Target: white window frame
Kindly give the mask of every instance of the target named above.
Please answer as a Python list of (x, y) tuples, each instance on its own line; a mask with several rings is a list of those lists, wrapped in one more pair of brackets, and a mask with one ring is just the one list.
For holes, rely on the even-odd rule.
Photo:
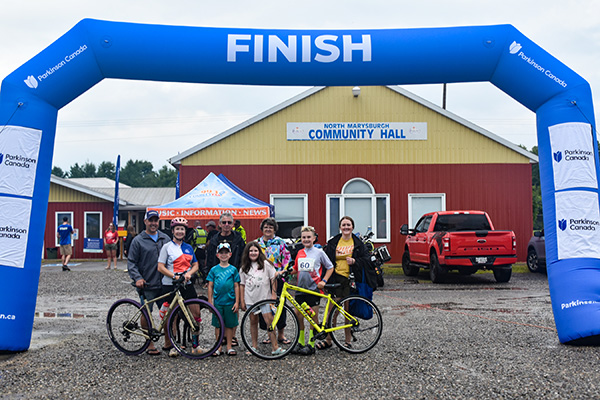
[[(270, 204), (275, 204), (274, 201), (277, 198), (301, 198), (303, 202), (303, 208), (304, 220), (302, 225), (304, 226), (308, 225), (308, 193), (301, 193), (293, 194), (287, 193), (289, 194), (270, 194)], [(275, 214), (275, 218), (277, 219), (277, 214)]]
[(431, 210), (434, 211), (446, 211), (446, 193), (408, 193), (408, 224), (409, 228), (412, 228), (416, 222), (420, 219), (422, 215), (418, 216), (416, 220), (413, 221), (412, 217), (413, 205), (413, 199), (419, 198), (432, 197), (437, 197), (441, 198), (441, 202), (442, 208), (441, 210)]
[(100, 214), (99, 222), (99, 226), (100, 240), (103, 240), (103, 212), (99, 211), (85, 211), (84, 214), (84, 253), (103, 253), (103, 249), (96, 250), (88, 249), (85, 248), (85, 239), (88, 238), (87, 233), (87, 215), (90, 214)]
[[(345, 199), (352, 198), (371, 198), (371, 221), (377, 222), (377, 198), (386, 198), (386, 232), (384, 238), (379, 238), (373, 237), (371, 242), (378, 243), (389, 243), (391, 240), (391, 214), (390, 193), (377, 193), (371, 183), (367, 180), (363, 178), (352, 178), (346, 182), (343, 186), (340, 194), (326, 194), (326, 210), (327, 238), (331, 238), (333, 236), (330, 221), (330, 203), (332, 198), (338, 198), (340, 201), (340, 215), (342, 216), (346, 215), (345, 210)], [(367, 184), (371, 188), (371, 193), (343, 194), (347, 186), (356, 181), (360, 181)], [(377, 225), (372, 223), (372, 229), (376, 234), (377, 230)], [(361, 232), (361, 227), (355, 227), (355, 231), (357, 230), (362, 234), (366, 234), (366, 232)]]
[[(55, 225), (54, 235), (55, 247), (60, 247), (59, 241), (56, 234), (57, 234), (58, 228), (62, 224), (62, 220), (58, 222), (58, 215), (61, 214), (68, 214), (70, 215), (69, 220), (69, 224), (74, 227), (73, 216), (74, 212), (72, 211), (56, 211), (54, 221), (55, 219)], [(72, 240), (71, 244), (74, 244), (74, 241)]]
[(87, 215), (90, 214), (99, 214), (100, 216), (99, 221), (99, 225), (100, 239), (103, 239), (103, 231), (102, 233), (103, 225), (103, 212), (101, 211), (85, 211), (84, 214), (84, 238), (88, 238), (87, 231)]

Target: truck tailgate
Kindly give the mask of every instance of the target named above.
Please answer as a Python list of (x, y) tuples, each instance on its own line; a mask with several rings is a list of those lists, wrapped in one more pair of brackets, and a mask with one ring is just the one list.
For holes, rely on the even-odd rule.
[(464, 232), (452, 232), (448, 233), (450, 240), (450, 251), (447, 255), (462, 256), (493, 255), (503, 255), (514, 254), (513, 247), (513, 231), (466, 231)]

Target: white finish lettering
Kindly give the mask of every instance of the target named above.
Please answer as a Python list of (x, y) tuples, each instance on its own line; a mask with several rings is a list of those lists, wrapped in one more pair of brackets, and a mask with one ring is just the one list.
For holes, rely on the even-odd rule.
[(251, 40), (251, 35), (247, 34), (241, 35), (230, 34), (228, 37), (228, 41), (227, 62), (236, 62), (236, 56), (237, 52), (249, 52), (249, 45), (237, 45), (238, 40)]
[(362, 43), (352, 43), (352, 37), (349, 35), (343, 35), (343, 52), (344, 50), (343, 61), (346, 62), (352, 62), (352, 51), (363, 51), (363, 57), (362, 61), (365, 62), (371, 61), (371, 41), (370, 35), (362, 35)]
[(288, 46), (278, 37), (274, 35), (269, 35), (268, 40), (268, 62), (277, 62), (277, 51), (279, 50), (284, 57), (290, 62), (296, 62), (297, 52), (297, 37), (292, 35), (288, 36)]
[(314, 61), (322, 63), (329, 63), (337, 61), (343, 53), (343, 62), (353, 62), (353, 53), (357, 51), (362, 53), (362, 62), (372, 62), (371, 34), (361, 34), (361, 41), (353, 43), (351, 35), (342, 35), (342, 43), (338, 42), (339, 37), (335, 35), (321, 35), (314, 37), (307, 35), (290, 35), (283, 39), (276, 35), (262, 35), (240, 34), (229, 34), (227, 41), (227, 62), (237, 62), (238, 55), (250, 52), (249, 56), (253, 58), (253, 62), (258, 63), (264, 62), (266, 49), (268, 62), (274, 63), (278, 61), (278, 53), (284, 56), (288, 62), (293, 63), (300, 61), (305, 64)]
[(324, 51), (329, 52), (329, 55), (317, 54), (315, 57), (315, 61), (326, 63), (334, 62), (339, 58), (340, 52), (339, 48), (334, 44), (327, 43), (326, 41), (331, 41), (336, 42), (338, 37), (333, 35), (321, 35), (316, 38), (315, 43), (317, 48)]

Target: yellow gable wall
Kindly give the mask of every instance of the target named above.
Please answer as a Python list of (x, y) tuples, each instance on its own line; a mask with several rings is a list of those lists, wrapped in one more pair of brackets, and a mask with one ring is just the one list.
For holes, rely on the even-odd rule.
[(51, 183), (49, 194), (49, 202), (106, 202), (106, 200), (83, 193), (57, 184)]
[[(361, 95), (354, 99), (350, 87), (328, 87), (182, 160), (183, 165), (331, 164), (413, 164), (530, 163), (528, 158), (466, 127), (383, 86), (371, 87), (361, 87)], [(427, 122), (427, 141), (286, 141), (287, 122)]]

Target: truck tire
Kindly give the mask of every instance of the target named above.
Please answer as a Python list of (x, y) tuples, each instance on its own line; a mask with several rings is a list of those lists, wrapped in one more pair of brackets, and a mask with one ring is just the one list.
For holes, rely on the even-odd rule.
[(446, 271), (440, 266), (437, 254), (433, 251), (430, 256), (430, 278), (433, 283), (442, 283), (445, 279)]
[(496, 282), (500, 283), (504, 283), (509, 282), (512, 272), (512, 266), (507, 267), (509, 268), (494, 268), (493, 272)]
[(410, 254), (407, 250), (403, 253), (402, 262), (402, 266), (405, 276), (417, 276), (419, 272), (419, 267), (412, 266), (410, 263)]

